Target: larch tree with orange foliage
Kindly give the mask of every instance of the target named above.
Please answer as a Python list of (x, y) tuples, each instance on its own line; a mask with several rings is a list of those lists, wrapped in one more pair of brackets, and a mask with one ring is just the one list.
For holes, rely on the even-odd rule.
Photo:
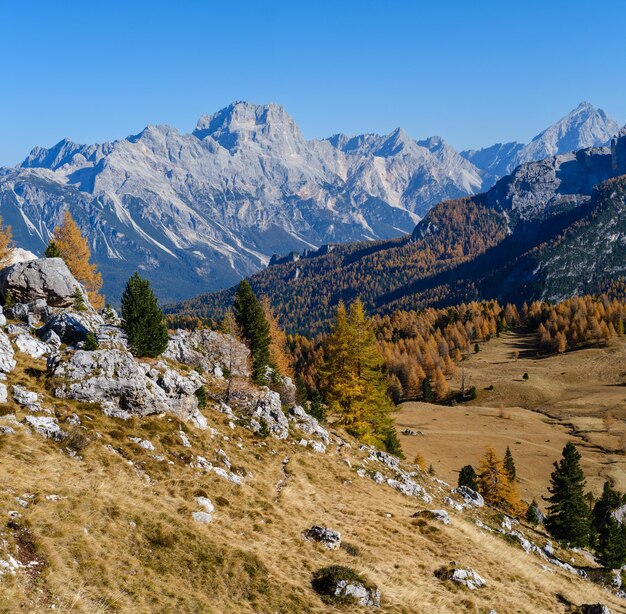
[(4, 226), (2, 222), (2, 218), (0, 216), (0, 260), (6, 257), (12, 248), (12, 230), (10, 226)]
[(83, 235), (70, 212), (66, 211), (63, 218), (62, 224), (55, 229), (53, 240), (63, 259), (76, 279), (85, 286), (91, 305), (97, 309), (103, 308), (105, 303), (104, 297), (99, 292), (102, 286), (102, 277), (95, 264), (90, 263), (91, 254), (87, 240)]
[(488, 447), (485, 451), (484, 455), (480, 461), (478, 473), (478, 484), (479, 490), (486, 502), (511, 514), (518, 515), (525, 513), (525, 507), (521, 500), (515, 483), (511, 481), (508, 475), (503, 461), (498, 455), (494, 448)]
[(293, 377), (293, 367), (287, 347), (287, 336), (280, 327), (274, 314), (268, 298), (264, 297), (262, 300), (262, 306), (269, 326), (270, 344), (269, 350), (270, 354), (270, 361), (272, 365), (281, 375), (286, 376)]

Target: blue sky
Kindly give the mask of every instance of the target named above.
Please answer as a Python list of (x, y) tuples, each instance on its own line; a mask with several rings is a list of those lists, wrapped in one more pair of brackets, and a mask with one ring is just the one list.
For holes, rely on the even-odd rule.
[(336, 133), (387, 132), (400, 125), (416, 138), (439, 134), (457, 148), (476, 147), (504, 140), (526, 140), (584, 100), (591, 101), (620, 122), (626, 121), (626, 46), (621, 33), (626, 25), (626, 3), (608, 0), (599, 5), (580, 1), (412, 1), (322, 0), (269, 2), (176, 0), (124, 1), (0, 0), (0, 166), (18, 163), (34, 145), (50, 146), (65, 136), (86, 143), (121, 138), (140, 131), (147, 123), (166, 123), (189, 132), (202, 112), (213, 112), (235, 100), (281, 103), (291, 113), (308, 139)]

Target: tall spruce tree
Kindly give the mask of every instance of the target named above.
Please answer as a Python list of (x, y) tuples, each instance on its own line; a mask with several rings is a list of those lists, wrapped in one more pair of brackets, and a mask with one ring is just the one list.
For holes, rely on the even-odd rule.
[(465, 486), (473, 490), (478, 491), (477, 477), (478, 477), (474, 468), (472, 465), (467, 465), (462, 467), (459, 473), (458, 482), (458, 486)]
[(605, 567), (613, 569), (621, 567), (626, 561), (626, 527), (616, 520), (613, 513), (622, 503), (623, 499), (622, 494), (612, 488), (608, 481), (604, 483), (603, 493), (594, 505), (592, 515), (592, 523), (598, 557), (601, 562)]
[(121, 313), (123, 321), (122, 326), (127, 335), (130, 350), (134, 355), (142, 357), (157, 357), (166, 349), (168, 342), (168, 332), (163, 313), (159, 307), (156, 297), (151, 288), (149, 281), (140, 277), (136, 271), (127, 282), (122, 298)]
[(356, 300), (347, 311), (343, 303), (338, 306), (334, 325), (324, 344), (324, 359), (320, 367), (320, 374), (326, 399), (330, 409), (338, 417), (339, 423), (349, 432), (363, 441), (397, 454), (401, 454), (401, 449), (391, 416), (393, 406), (387, 390), (387, 382), (383, 367), (383, 361), (370, 320), (366, 315), (361, 301)]
[(504, 467), (511, 482), (516, 479), (516, 468), (514, 460), (509, 446), (507, 446), (504, 458)]
[(546, 499), (548, 503), (545, 525), (552, 536), (562, 542), (575, 546), (583, 547), (589, 543), (590, 533), (590, 511), (584, 496), (585, 480), (580, 463), (581, 455), (570, 441), (563, 449), (561, 461), (553, 463), (555, 468), (551, 476), (550, 496)]
[(270, 327), (263, 309), (248, 281), (244, 279), (239, 285), (234, 299), (233, 310), (234, 317), (243, 338), (250, 350), (252, 358), (252, 376), (254, 381), (263, 384), (267, 383), (267, 368), (272, 366), (270, 359)]

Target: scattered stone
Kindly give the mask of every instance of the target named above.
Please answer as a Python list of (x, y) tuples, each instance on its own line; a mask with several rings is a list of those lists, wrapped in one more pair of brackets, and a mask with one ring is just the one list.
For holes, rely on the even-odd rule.
[(138, 445), (142, 448), (150, 451), (154, 451), (155, 449), (154, 445), (148, 440), (139, 438), (140, 437), (129, 437), (129, 439)]
[(441, 522), (445, 525), (449, 525), (451, 522), (448, 512), (444, 510), (437, 509), (435, 510), (425, 510), (416, 512), (412, 517), (415, 518), (423, 518), (435, 520)]
[(212, 471), (216, 474), (225, 479), (235, 484), (240, 485), (243, 481), (241, 477), (220, 467), (212, 467)]
[(369, 582), (362, 576), (350, 568), (338, 565), (334, 565), (319, 570), (313, 574), (312, 585), (314, 590), (330, 603), (349, 604), (360, 606), (380, 607), (380, 601), (381, 597), (380, 590)]
[(478, 493), (470, 488), (466, 486), (460, 486), (453, 489), (452, 492), (461, 496), (468, 505), (476, 507), (484, 507), (484, 500), (482, 496)]
[(444, 499), (444, 503), (445, 503), (453, 509), (457, 511), (463, 511), (463, 505), (460, 504), (455, 501), (451, 498), (449, 497), (445, 497)]
[(334, 550), (339, 548), (341, 544), (341, 533), (319, 525), (315, 525), (304, 532), (303, 536), (309, 541), (314, 541), (322, 544), (328, 549)]
[(470, 590), (474, 590), (486, 586), (487, 582), (473, 569), (465, 569), (453, 567), (443, 567), (435, 572), (435, 576), (443, 580), (449, 580), (467, 587)]
[(66, 438), (67, 434), (60, 428), (56, 419), (51, 417), (26, 416), (23, 421), (39, 434), (49, 439), (60, 441)]
[(200, 523), (209, 524), (212, 522), (212, 515), (209, 513), (201, 511), (197, 511), (192, 513), (193, 520)]
[(288, 410), (288, 418), (293, 421), (298, 429), (308, 435), (317, 436), (328, 446), (330, 440), (328, 431), (320, 425), (318, 420), (309, 414), (299, 405), (295, 405)]
[(8, 399), (8, 392), (6, 384), (0, 383), (0, 403), (5, 404), (3, 403), (7, 403)]
[(197, 504), (204, 509), (204, 511), (210, 514), (214, 512), (215, 509), (213, 504), (210, 499), (202, 496), (197, 496), (195, 499)]
[(47, 354), (51, 351), (50, 347), (46, 344), (33, 337), (29, 333), (25, 333), (18, 336), (15, 341), (16, 345), (20, 351), (36, 359), (40, 358)]
[(318, 453), (325, 453), (326, 451), (326, 447), (323, 443), (315, 441), (311, 441), (310, 444), (310, 448), (314, 451)]
[(181, 440), (183, 446), (186, 447), (191, 447), (191, 444), (185, 432), (181, 430), (178, 433)]
[(79, 426), (81, 423), (80, 419), (78, 415), (74, 413), (73, 413), (68, 416), (67, 417), (65, 421), (69, 424), (75, 426)]
[(31, 411), (37, 412), (44, 411), (39, 402), (37, 393), (28, 390), (18, 385), (13, 385), (12, 388), (13, 397), (16, 403), (25, 407)]
[[(12, 372), (16, 366), (16, 362), (14, 358), (14, 351), (9, 338), (3, 331), (0, 331), (0, 372), (8, 374)], [(19, 332), (23, 332), (21, 328)]]

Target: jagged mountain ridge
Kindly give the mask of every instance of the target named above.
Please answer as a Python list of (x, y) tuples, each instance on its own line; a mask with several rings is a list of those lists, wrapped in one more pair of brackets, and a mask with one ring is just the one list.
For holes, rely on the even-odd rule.
[(588, 102), (582, 102), (578, 107), (533, 138), (531, 142), (525, 145), (517, 142), (501, 143), (477, 150), (462, 151), (461, 155), (470, 161), (485, 174), (486, 181), (495, 183), (496, 180), (510, 173), (521, 164), (539, 160), (560, 154), (608, 144), (611, 138), (619, 132), (619, 125), (602, 110), (596, 108)]
[[(626, 174), (626, 130), (609, 147), (590, 148), (522, 165), (488, 191), (475, 196), (443, 202), (431, 209), (410, 236), (390, 241), (338, 245), (328, 249), (274, 261), (273, 265), (249, 278), (256, 292), (269, 297), (289, 331), (314, 334), (326, 327), (339, 300), (350, 301), (359, 295), (370, 311), (384, 313), (399, 309), (422, 309), (427, 306), (443, 307), (464, 301), (496, 298), (504, 302), (520, 302), (531, 299), (560, 300), (568, 296), (597, 291), (606, 282), (626, 273), (626, 229), (622, 228), (626, 199), (626, 181), (619, 176)], [(232, 299), (234, 289), (197, 297), (176, 306), (173, 311), (219, 318)]]
[[(84, 146), (65, 139), (50, 149), (36, 147), (18, 167), (0, 171), (0, 215), (12, 226), (17, 243), (41, 254), (64, 210), (69, 208), (90, 240), (94, 259), (104, 274), (106, 295), (116, 303), (129, 272), (137, 268), (150, 279), (162, 300), (187, 298), (200, 292), (225, 287), (265, 266), (273, 254), (314, 249), (325, 243), (394, 238), (410, 232), (431, 207), (442, 200), (474, 194), (490, 186), (494, 176), (460, 154), (438, 136), (417, 142), (400, 128), (387, 135), (334, 136), (324, 140), (306, 141), (293, 119), (279, 106), (236, 103), (214, 114), (202, 116), (191, 135), (166, 126), (149, 126), (138, 134), (115, 142)], [(572, 130), (582, 129), (585, 135), (562, 137), (557, 146), (588, 139), (599, 145), (609, 138), (614, 122), (591, 107), (587, 112), (605, 121), (572, 124)], [(545, 132), (562, 134), (556, 127)], [(533, 150), (537, 156), (543, 151), (536, 146)]]

